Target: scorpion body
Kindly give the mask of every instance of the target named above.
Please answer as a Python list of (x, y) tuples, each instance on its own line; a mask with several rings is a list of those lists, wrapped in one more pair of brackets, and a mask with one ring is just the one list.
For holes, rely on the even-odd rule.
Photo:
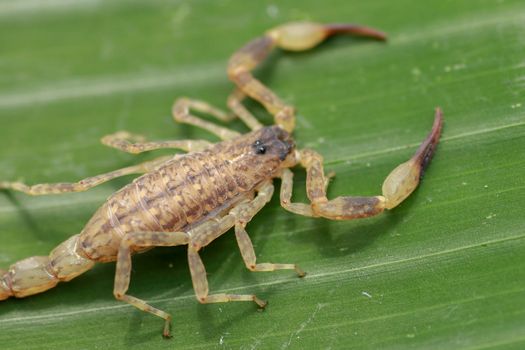
[[(163, 336), (170, 337), (171, 315), (125, 293), (129, 287), (132, 255), (158, 246), (188, 245), (188, 260), (194, 289), (198, 300), (202, 303), (237, 301), (253, 301), (262, 309), (267, 303), (254, 295), (209, 294), (205, 268), (199, 256), (199, 250), (233, 227), (245, 266), (252, 271), (294, 270), (301, 278), (305, 273), (295, 264), (257, 263), (253, 247), (245, 228), (254, 215), (270, 200), (274, 190), (272, 180), (277, 177), (282, 179), (280, 202), (285, 209), (300, 215), (338, 220), (345, 220), (372, 216), (397, 206), (417, 187), (422, 173), (432, 156), (440, 136), (442, 121), (441, 110), (437, 108), (433, 129), (411, 159), (395, 168), (385, 180), (382, 195), (367, 197), (343, 196), (330, 200), (325, 196), (329, 178), (324, 175), (322, 157), (311, 149), (297, 150), (291, 135), (295, 126), (294, 108), (286, 104), (252, 75), (251, 71), (276, 47), (291, 50), (306, 50), (316, 45), (329, 36), (341, 33), (355, 34), (385, 40), (382, 33), (366, 27), (340, 24), (325, 25), (304, 22), (292, 23), (275, 28), (249, 43), (231, 57), (228, 67), (228, 76), (238, 86), (228, 99), (228, 105), (234, 114), (228, 114), (204, 102), (185, 98), (178, 99), (172, 108), (174, 120), (203, 128), (219, 136), (223, 141), (215, 145), (203, 140), (190, 140), (147, 142), (142, 137), (121, 131), (103, 138), (102, 143), (126, 152), (137, 153), (163, 148), (178, 148), (190, 153), (159, 159), (85, 179), (76, 183), (43, 184), (31, 186), (18, 182), (0, 182), (0, 189), (10, 189), (36, 195), (83, 191), (120, 176), (138, 173), (144, 174), (114, 194), (99, 208), (81, 232), (62, 243), (47, 256), (30, 257), (13, 264), (7, 271), (0, 271), (0, 301), (12, 297), (24, 297), (48, 290), (61, 281), (68, 281), (93, 267), (96, 262), (117, 261), (113, 296), (165, 320)], [(307, 173), (307, 194), (311, 204), (291, 202), (293, 173), (288, 169), (298, 165), (304, 167)], [(225, 122), (236, 115), (253, 131), (243, 135), (192, 115), (191, 108), (209, 114)], [(240, 102), (247, 96), (259, 101), (274, 117), (275, 125), (263, 127)]]
[(254, 150), (256, 142), (272, 145), (271, 149), (280, 151), (285, 157), (293, 146), (282, 141), (278, 137), (290, 137), (285, 131), (276, 127), (267, 127), (246, 135), (234, 141), (225, 141), (203, 151), (179, 156), (167, 161), (155, 170), (140, 177), (111, 196), (94, 215), (78, 238), (80, 254), (96, 262), (116, 261), (119, 245), (125, 235), (134, 232), (166, 232), (187, 231), (231, 208), (244, 199), (252, 198), (256, 187), (263, 181), (274, 177), (279, 165), (281, 154), (269, 155), (258, 155)]

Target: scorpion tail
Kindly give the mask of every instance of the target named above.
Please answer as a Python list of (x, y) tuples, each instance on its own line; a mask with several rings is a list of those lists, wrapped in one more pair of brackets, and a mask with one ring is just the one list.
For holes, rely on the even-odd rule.
[(21, 298), (43, 292), (54, 287), (61, 281), (68, 281), (88, 270), (93, 267), (94, 261), (88, 259), (82, 256), (77, 253), (77, 244), (79, 235), (75, 235), (62, 243), (53, 250), (49, 256), (36, 256), (24, 259), (15, 263), (6, 271), (0, 270), (0, 300), (4, 300), (10, 297), (14, 297)]
[(265, 35), (251, 41), (231, 56), (228, 66), (228, 75), (242, 93), (231, 101), (234, 105), (240, 103), (245, 94), (263, 104), (267, 111), (274, 115), (275, 123), (288, 132), (292, 132), (295, 126), (294, 107), (285, 104), (270, 90), (250, 74), (268, 55), (276, 47), (291, 51), (303, 51), (314, 47), (330, 36), (341, 34), (349, 34), (371, 38), (382, 41), (386, 40), (385, 34), (372, 28), (350, 24), (321, 24), (310, 22), (292, 22), (269, 30)]

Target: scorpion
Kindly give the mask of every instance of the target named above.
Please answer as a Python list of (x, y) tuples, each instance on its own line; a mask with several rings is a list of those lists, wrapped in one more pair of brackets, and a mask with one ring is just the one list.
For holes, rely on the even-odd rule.
[[(324, 173), (322, 156), (313, 150), (296, 148), (292, 135), (295, 125), (295, 108), (284, 102), (253, 75), (252, 71), (276, 48), (293, 51), (301, 51), (315, 47), (327, 38), (337, 34), (350, 34), (383, 41), (387, 38), (381, 31), (359, 25), (345, 24), (321, 24), (310, 22), (292, 22), (269, 30), (263, 35), (251, 41), (231, 56), (227, 69), (228, 77), (237, 86), (226, 101), (232, 113), (225, 112), (203, 101), (186, 98), (177, 99), (172, 108), (173, 120), (202, 128), (218, 136), (222, 141), (216, 144), (203, 140), (147, 141), (144, 137), (123, 131), (102, 137), (101, 142), (105, 145), (133, 154), (160, 149), (179, 149), (188, 153), (161, 157), (139, 164), (88, 178), (75, 183), (60, 183), (29, 185), (19, 182), (0, 182), (0, 189), (20, 191), (30, 195), (41, 195), (84, 191), (118, 177), (131, 174), (143, 174), (109, 197), (95, 213), (81, 232), (61, 243), (47, 256), (35, 256), (13, 263), (7, 271), (0, 270), (0, 301), (12, 297), (21, 298), (43, 292), (63, 281), (69, 281), (90, 269), (98, 262), (117, 261), (113, 293), (115, 298), (164, 319), (163, 337), (170, 337), (171, 315), (127, 293), (130, 282), (132, 255), (157, 247), (187, 245), (187, 255), (192, 283), (197, 300), (202, 304), (241, 301), (255, 302), (261, 310), (268, 303), (253, 294), (210, 294), (204, 265), (198, 251), (233, 228), (244, 263), (250, 271), (294, 270), (300, 278), (306, 274), (298, 265), (290, 263), (259, 263), (246, 228), (251, 219), (268, 203), (274, 192), (273, 178), (281, 178), (280, 203), (283, 208), (293, 213), (309, 217), (320, 217), (333, 220), (348, 220), (373, 216), (397, 206), (416, 189), (438, 143), (442, 126), (442, 112), (438, 106), (435, 110), (435, 118), (431, 131), (410, 159), (396, 167), (384, 180), (381, 195), (363, 197), (345, 196), (327, 199), (327, 188), (330, 176)], [(292, 202), (293, 173), (289, 168), (301, 166), (306, 170), (306, 187), (309, 203)], [(274, 118), (274, 126), (263, 126), (242, 103), (248, 97), (260, 102)], [(238, 117), (251, 131), (245, 135), (194, 115), (190, 111), (197, 111), (214, 117), (219, 121), (226, 122)]]

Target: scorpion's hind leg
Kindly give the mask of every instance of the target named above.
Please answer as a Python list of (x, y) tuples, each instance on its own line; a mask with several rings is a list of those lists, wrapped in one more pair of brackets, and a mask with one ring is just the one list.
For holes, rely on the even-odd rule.
[(105, 136), (101, 139), (101, 143), (107, 146), (132, 154), (137, 154), (149, 151), (161, 149), (179, 149), (188, 152), (196, 152), (204, 150), (212, 145), (210, 142), (203, 140), (177, 140), (155, 141), (147, 141), (143, 136), (130, 133), (126, 131), (118, 131), (118, 132)]
[(353, 197), (341, 196), (329, 201), (326, 196), (326, 178), (324, 174), (322, 157), (314, 151), (304, 150), (300, 152), (300, 164), (307, 169), (307, 195), (311, 203), (310, 205), (299, 203), (291, 203), (292, 174), (288, 171), (283, 171), (282, 178), (281, 203), (284, 208), (295, 213), (307, 216), (319, 216), (335, 220), (344, 220), (372, 216), (380, 213), (386, 209), (391, 209), (397, 206), (415, 190), (426, 167), (429, 163), (439, 140), (442, 124), (442, 111), (437, 107), (432, 130), (411, 159), (395, 168), (387, 177), (383, 184), (383, 195), (370, 197)]
[(196, 126), (206, 130), (216, 135), (223, 140), (231, 139), (239, 136), (240, 134), (235, 131), (204, 120), (201, 118), (191, 114), (189, 110), (195, 110), (199, 112), (209, 114), (222, 121), (226, 122), (231, 120), (236, 116), (224, 112), (214, 107), (203, 101), (186, 98), (180, 98), (175, 101), (172, 110), (172, 114), (175, 121)]
[(182, 232), (142, 232), (138, 233), (130, 233), (122, 240), (118, 252), (114, 288), (114, 295), (116, 299), (124, 301), (144, 311), (163, 318), (165, 322), (163, 333), (163, 337), (170, 337), (171, 316), (167, 313), (152, 306), (140, 299), (126, 294), (129, 287), (131, 268), (131, 255), (134, 248), (141, 248), (163, 246), (174, 246), (187, 244), (189, 241), (189, 234)]
[(134, 174), (142, 174), (153, 170), (171, 157), (163, 156), (156, 159), (102, 174), (91, 177), (72, 183), (51, 183), (30, 185), (20, 182), (10, 182), (0, 181), (0, 190), (5, 189), (20, 191), (30, 195), (40, 195), (55, 194), (77, 192), (81, 192), (102, 184), (118, 177)]

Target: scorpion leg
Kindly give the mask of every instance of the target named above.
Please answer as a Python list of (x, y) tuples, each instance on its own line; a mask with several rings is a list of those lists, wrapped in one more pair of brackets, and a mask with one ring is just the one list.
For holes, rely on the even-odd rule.
[(437, 107), (432, 130), (411, 159), (395, 168), (384, 181), (382, 189), (383, 196), (361, 197), (351, 197), (341, 196), (329, 201), (326, 196), (326, 179), (323, 169), (323, 160), (321, 156), (312, 150), (306, 150), (300, 151), (300, 164), (307, 170), (307, 195), (312, 205), (290, 202), (292, 183), (292, 176), (290, 171), (283, 171), (281, 175), (283, 184), (281, 191), (281, 203), (284, 208), (298, 214), (317, 217), (319, 216), (335, 220), (342, 220), (367, 217), (381, 213), (385, 209), (391, 209), (397, 206), (415, 190), (426, 167), (429, 163), (439, 140), (442, 124), (442, 111)]
[(131, 262), (131, 255), (134, 248), (139, 248), (163, 246), (167, 247), (187, 244), (190, 239), (188, 233), (182, 232), (141, 232), (137, 233), (130, 233), (122, 240), (120, 245), (117, 258), (115, 279), (114, 286), (114, 295), (116, 299), (126, 302), (136, 307), (141, 310), (163, 318), (165, 321), (163, 332), (163, 337), (170, 337), (171, 315), (163, 311), (151, 306), (144, 301), (140, 299), (126, 294), (130, 284)]
[(299, 203), (291, 202), (292, 191), (293, 189), (293, 172), (288, 169), (283, 169), (281, 174), (281, 178), (280, 203), (283, 208), (291, 212), (299, 215), (313, 217), (317, 217), (313, 210), (311, 206), (305, 203)]
[(281, 270), (285, 269), (288, 270), (295, 270), (299, 277), (304, 277), (305, 273), (298, 265), (294, 264), (272, 263), (256, 263), (256, 257), (252, 242), (245, 229), (245, 225), (238, 223), (235, 226), (235, 231), (236, 237), (240, 250), (242, 256), (246, 266), (250, 271), (266, 272), (270, 271)]
[(274, 192), (274, 188), (273, 183), (269, 182), (262, 185), (258, 190), (257, 197), (249, 202), (240, 204), (230, 212), (236, 217), (235, 229), (235, 233), (239, 248), (245, 264), (248, 269), (252, 271), (272, 271), (284, 269), (295, 270), (300, 278), (305, 275), (304, 271), (295, 264), (256, 263), (256, 257), (252, 242), (245, 229), (247, 223), (263, 208), (265, 204), (269, 202)]
[(250, 270), (257, 271), (271, 271), (279, 269), (295, 269), (301, 277), (305, 274), (300, 268), (293, 264), (255, 264), (255, 254), (250, 240), (243, 228), (261, 208), (270, 200), (274, 190), (272, 182), (266, 182), (257, 189), (257, 196), (251, 200), (247, 199), (236, 206), (226, 215), (217, 221), (211, 220), (194, 229), (191, 233), (192, 240), (188, 249), (188, 258), (193, 284), (197, 299), (202, 303), (212, 303), (236, 301), (252, 301), (262, 308), (266, 307), (266, 302), (260, 299), (256, 295), (250, 294), (241, 295), (231, 294), (215, 294), (209, 295), (209, 291), (205, 268), (198, 253), (201, 248), (207, 245), (235, 225), (236, 229), (236, 235), (241, 253), (246, 265)]
[(178, 140), (156, 141), (146, 141), (145, 138), (139, 135), (132, 134), (126, 131), (120, 131), (113, 134), (107, 135), (101, 139), (101, 143), (107, 146), (129, 153), (136, 154), (148, 151), (160, 149), (180, 149), (187, 152), (201, 151), (211, 146), (213, 144), (204, 140)]
[(229, 108), (252, 130), (257, 130), (263, 127), (263, 126), (253, 115), (242, 103), (242, 100), (247, 96), (243, 91), (239, 89), (235, 89), (228, 98), (227, 103)]
[(87, 178), (74, 183), (48, 183), (44, 184), (28, 185), (21, 182), (6, 182), (0, 181), (0, 190), (7, 189), (19, 191), (31, 195), (39, 195), (56, 194), (74, 192), (82, 192), (118, 177), (133, 174), (142, 174), (153, 170), (161, 164), (171, 158), (171, 156), (163, 156), (150, 161), (120, 169), (107, 173)]
[(204, 120), (190, 113), (190, 109), (196, 110), (203, 113), (207, 113), (222, 121), (228, 121), (233, 119), (233, 115), (230, 115), (202, 101), (185, 98), (180, 98), (175, 101), (172, 110), (173, 117), (176, 121), (200, 127), (216, 135), (223, 140), (231, 139), (241, 135), (237, 132)]
[(197, 227), (189, 233), (193, 239), (188, 248), (188, 261), (193, 285), (197, 299), (201, 304), (237, 301), (251, 301), (256, 303), (260, 308), (264, 308), (267, 303), (253, 294), (247, 294), (243, 295), (222, 293), (209, 295), (209, 290), (205, 267), (199, 255), (198, 251), (205, 246), (235, 225), (236, 218), (233, 214), (228, 214), (218, 220), (211, 220)]
[[(293, 173), (289, 168), (284, 168), (282, 171), (280, 176), (282, 181), (281, 185), (280, 196), (280, 203), (282, 207), (291, 212), (300, 215), (314, 217), (318, 217), (313, 211), (311, 205), (303, 203), (295, 203), (291, 201), (292, 192), (293, 188)], [(329, 183), (330, 178), (336, 177), (334, 171), (327, 173), (324, 179), (324, 191), (326, 192), (327, 187)]]
[(188, 258), (193, 285), (198, 301), (203, 304), (237, 301), (251, 301), (256, 303), (260, 308), (264, 308), (266, 306), (267, 302), (260, 299), (254, 294), (246, 294), (242, 295), (236, 294), (228, 294), (222, 293), (209, 295), (209, 290), (205, 267), (196, 249), (190, 245), (188, 249)]

